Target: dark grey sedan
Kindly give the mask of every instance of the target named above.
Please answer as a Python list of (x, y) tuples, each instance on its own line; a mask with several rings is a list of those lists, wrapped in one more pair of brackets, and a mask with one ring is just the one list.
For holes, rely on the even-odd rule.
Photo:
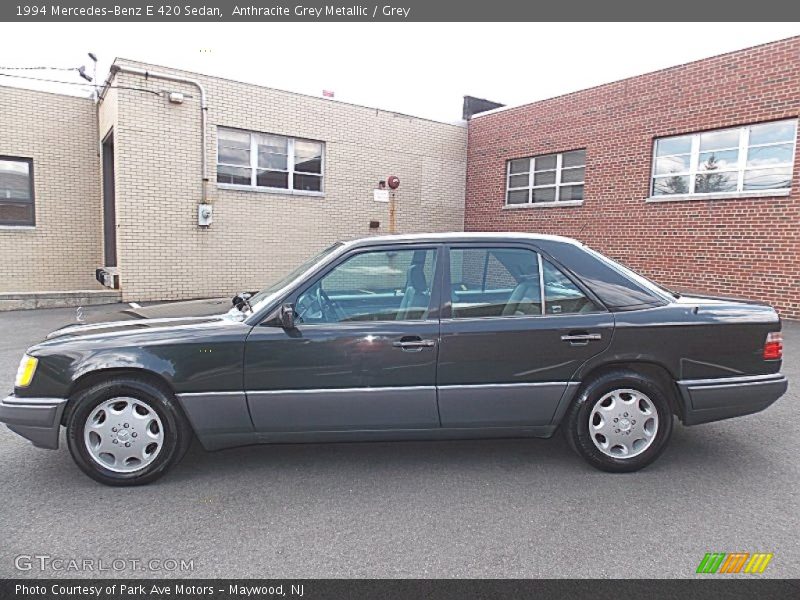
[(214, 300), (129, 309), (113, 322), (66, 326), (28, 350), (21, 362), (14, 393), (0, 402), (0, 421), (41, 448), (57, 448), (60, 427), (65, 426), (69, 448), (79, 467), (96, 480), (115, 486), (152, 482), (180, 460), (195, 435), (208, 450), (254, 443), (551, 436), (560, 426), (576, 451), (594, 467), (613, 472), (635, 471), (651, 463), (665, 448), (676, 416), (687, 426), (761, 411), (788, 389), (781, 372), (781, 320), (771, 307), (758, 303), (678, 294), (668, 291), (570, 238), (506, 233), (501, 234), (442, 234), (378, 237), (335, 244), (256, 295), (240, 294), (231, 302)]

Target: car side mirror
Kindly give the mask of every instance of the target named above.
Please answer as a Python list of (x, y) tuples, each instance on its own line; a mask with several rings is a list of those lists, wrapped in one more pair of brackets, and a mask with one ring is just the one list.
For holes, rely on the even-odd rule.
[(279, 320), (280, 324), (283, 329), (290, 330), (295, 328), (295, 320), (294, 318), (295, 314), (294, 307), (292, 304), (283, 304), (280, 309), (279, 314)]

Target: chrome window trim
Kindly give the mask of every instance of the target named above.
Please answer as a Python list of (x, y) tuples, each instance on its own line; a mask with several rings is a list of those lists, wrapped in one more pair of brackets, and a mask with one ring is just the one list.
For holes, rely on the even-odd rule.
[(543, 261), (542, 257), (541, 252), (537, 251), (538, 268), (538, 272), (540, 289), (540, 295), (541, 315), (544, 316), (546, 315), (545, 299), (546, 298), (544, 282), (543, 265)]

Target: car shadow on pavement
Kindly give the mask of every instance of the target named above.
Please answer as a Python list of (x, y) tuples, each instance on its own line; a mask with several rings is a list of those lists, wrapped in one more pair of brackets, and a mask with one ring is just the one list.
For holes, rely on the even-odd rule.
[[(195, 441), (181, 464), (165, 479), (163, 483), (216, 477), (224, 473), (226, 478), (272, 476), (287, 476), (299, 472), (313, 472), (320, 477), (359, 473), (374, 476), (413, 476), (418, 473), (463, 474), (467, 475), (501, 469), (505, 472), (557, 475), (601, 474), (580, 459), (571, 448), (561, 433), (557, 432), (551, 439), (523, 438), (482, 440), (361, 442), (253, 445), (209, 452)], [(655, 462), (640, 473), (704, 473), (711, 464), (716, 472), (729, 472), (738, 476), (750, 465), (768, 468), (772, 458), (757, 439), (744, 439), (726, 423), (686, 428), (676, 420), (672, 438), (664, 452)]]
[[(164, 479), (164, 483), (217, 477), (224, 473), (225, 478), (272, 476), (289, 476), (293, 473), (311, 471), (320, 476), (362, 473), (374, 476), (413, 476), (418, 473), (471, 474), (500, 469), (506, 472), (562, 474), (598, 473), (577, 456), (561, 434), (557, 434), (549, 439), (515, 439), (431, 441), (361, 442), (256, 445), (206, 452), (196, 440), (179, 466)], [(718, 437), (710, 443), (693, 434), (675, 431), (681, 439), (680, 448), (668, 447), (662, 455), (647, 471), (680, 469), (699, 466), (711, 456), (718, 466), (736, 466), (735, 458), (726, 461), (740, 445), (739, 441)]]
[(374, 472), (387, 471), (412, 473), (420, 469), (430, 470), (439, 469), (474, 468), (479, 469), (500, 464), (509, 469), (519, 466), (559, 467), (582, 470), (581, 460), (572, 450), (562, 436), (557, 434), (551, 439), (511, 439), (477, 440), (362, 442), (276, 444), (253, 445), (208, 452), (196, 441), (169, 479), (193, 478), (202, 473), (213, 474), (221, 471), (230, 474), (240, 473), (246, 475), (261, 471), (291, 471), (312, 467), (317, 471), (339, 472), (343, 469)]

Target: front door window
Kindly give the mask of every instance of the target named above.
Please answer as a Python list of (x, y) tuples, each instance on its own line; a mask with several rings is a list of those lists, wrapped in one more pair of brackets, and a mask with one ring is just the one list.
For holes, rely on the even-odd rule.
[(300, 294), (295, 303), (296, 320), (297, 324), (313, 324), (368, 321), (421, 321), (427, 318), (430, 303), (436, 257), (436, 249), (416, 249), (412, 250), (384, 250), (360, 253), (340, 264)]

